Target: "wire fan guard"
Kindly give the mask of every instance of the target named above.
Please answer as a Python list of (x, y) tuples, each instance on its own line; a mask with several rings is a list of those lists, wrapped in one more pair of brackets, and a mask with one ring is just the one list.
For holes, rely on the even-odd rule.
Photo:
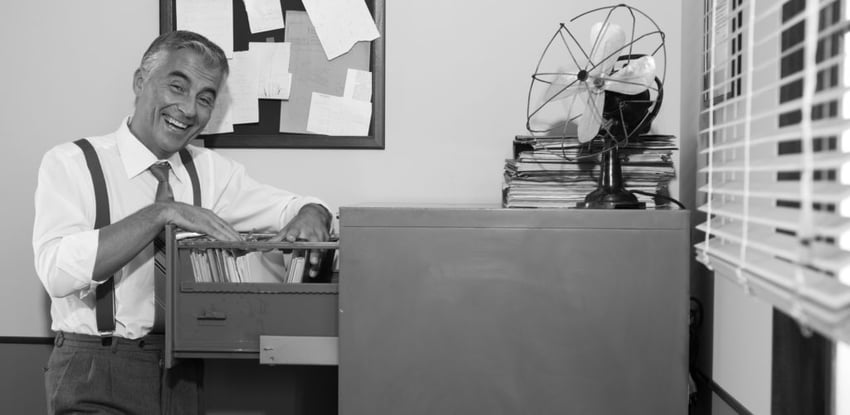
[[(666, 57), (665, 36), (654, 20), (638, 9), (622, 4), (587, 11), (560, 25), (545, 47), (533, 74), (528, 96), (526, 129), (535, 137), (577, 137), (585, 151), (579, 158), (600, 157), (603, 167), (598, 190), (588, 195), (583, 207), (598, 208), (644, 208), (634, 196), (623, 188), (617, 148), (647, 132), (663, 101), (663, 87), (666, 76)], [(588, 145), (596, 139), (601, 145)]]

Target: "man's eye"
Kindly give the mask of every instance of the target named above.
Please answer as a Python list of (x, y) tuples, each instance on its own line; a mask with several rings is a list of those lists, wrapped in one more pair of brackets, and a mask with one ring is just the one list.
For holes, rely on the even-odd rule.
[(184, 90), (183, 86), (178, 84), (171, 84), (171, 89), (175, 91), (176, 92), (183, 92)]
[(214, 104), (214, 99), (209, 97), (200, 97), (199, 100), (201, 104), (208, 107), (212, 107)]

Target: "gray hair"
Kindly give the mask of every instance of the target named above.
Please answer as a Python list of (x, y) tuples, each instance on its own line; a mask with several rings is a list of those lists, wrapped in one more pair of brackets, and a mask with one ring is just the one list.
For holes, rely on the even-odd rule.
[(198, 33), (182, 30), (177, 30), (160, 35), (154, 40), (143, 55), (140, 66), (140, 70), (146, 75), (162, 62), (162, 58), (169, 52), (187, 48), (199, 53), (204, 58), (204, 62), (211, 67), (216, 68), (220, 68), (225, 76), (229, 71), (229, 67), (226, 56), (221, 48), (213, 42)]

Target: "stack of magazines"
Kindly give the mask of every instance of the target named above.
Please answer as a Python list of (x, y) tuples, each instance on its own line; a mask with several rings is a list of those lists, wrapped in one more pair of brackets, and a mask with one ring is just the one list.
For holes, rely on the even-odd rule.
[[(515, 208), (548, 207), (571, 208), (584, 201), (586, 195), (597, 188), (601, 171), (600, 156), (605, 144), (600, 139), (581, 145), (576, 137), (545, 137), (517, 136), (513, 142), (514, 158), (506, 160), (505, 166), (502, 201), (504, 207)], [(624, 184), (627, 189), (634, 192), (639, 201), (646, 203), (647, 208), (663, 208), (669, 206), (669, 183), (676, 176), (672, 156), (676, 150), (674, 137), (667, 135), (642, 135), (618, 147), (621, 159)]]

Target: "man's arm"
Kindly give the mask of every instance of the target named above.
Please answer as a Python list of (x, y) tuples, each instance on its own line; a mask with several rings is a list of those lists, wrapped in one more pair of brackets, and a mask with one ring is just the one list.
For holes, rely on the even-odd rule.
[(35, 218), (33, 228), (33, 247), (37, 274), (49, 295), (60, 298), (76, 293), (87, 294), (100, 281), (115, 273), (150, 243), (166, 224), (174, 224), (186, 230), (206, 233), (220, 240), (235, 240), (239, 236), (229, 225), (209, 210), (178, 202), (158, 202), (145, 207), (121, 220), (98, 230), (94, 230), (95, 206), (89, 173), (84, 163), (80, 163), (81, 154), (76, 146), (69, 144), (52, 149), (44, 155), (39, 171), (38, 184), (35, 194)]
[(97, 254), (92, 278), (96, 281), (104, 280), (124, 266), (157, 236), (167, 224), (173, 224), (185, 230), (207, 234), (219, 240), (230, 241), (240, 240), (239, 234), (228, 224), (210, 210), (179, 202), (156, 202), (117, 222), (101, 229), (99, 234)]

